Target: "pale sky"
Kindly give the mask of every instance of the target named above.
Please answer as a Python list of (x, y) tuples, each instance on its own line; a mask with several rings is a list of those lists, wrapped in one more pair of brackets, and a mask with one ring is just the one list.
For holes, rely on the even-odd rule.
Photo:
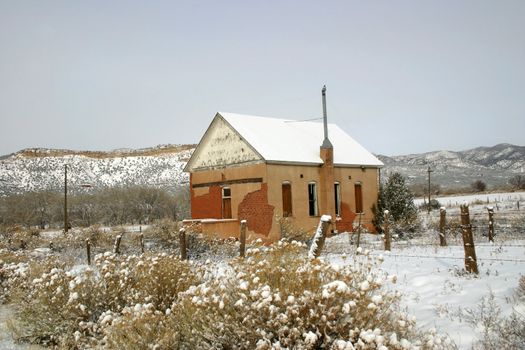
[(65, 148), (80, 150), (109, 150), (119, 148), (138, 148), (170, 143), (197, 143), (217, 111), (299, 119), (322, 117), (321, 87), (327, 84), (328, 118), (374, 153), (396, 155), (445, 149), (457, 151), (504, 142), (525, 145), (525, 1), (521, 0), (307, 1), (84, 1), (0, 0), (0, 155), (31, 147)]

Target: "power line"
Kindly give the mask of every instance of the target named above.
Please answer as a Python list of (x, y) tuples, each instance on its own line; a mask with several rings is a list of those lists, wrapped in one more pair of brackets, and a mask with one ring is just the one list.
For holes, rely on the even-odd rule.
[(300, 120), (289, 120), (283, 122), (288, 123), (304, 122), (320, 120), (324, 119), (321, 117), (319, 118), (315, 118)]

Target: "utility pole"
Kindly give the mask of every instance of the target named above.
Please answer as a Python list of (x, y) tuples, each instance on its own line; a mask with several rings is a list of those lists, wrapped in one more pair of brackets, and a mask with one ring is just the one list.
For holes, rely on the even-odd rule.
[(64, 167), (64, 232), (67, 233), (68, 231), (68, 219), (67, 200), (67, 164), (65, 164)]
[(428, 213), (430, 213), (431, 209), (430, 201), (431, 199), (430, 176), (431, 172), (433, 172), (430, 168), (430, 166), (429, 166), (427, 171), (428, 173), (428, 208)]

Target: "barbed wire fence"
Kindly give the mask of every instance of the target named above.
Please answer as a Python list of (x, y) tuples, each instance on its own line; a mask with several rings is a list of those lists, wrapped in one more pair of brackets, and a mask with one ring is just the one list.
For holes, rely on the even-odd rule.
[[(391, 252), (384, 253), (380, 250), (386, 250), (384, 238), (380, 235), (369, 235), (366, 239), (361, 239), (360, 248), (371, 250), (370, 255), (380, 255), (384, 254), (390, 257), (433, 259), (465, 260), (465, 256), (454, 256), (439, 254), (439, 249), (449, 247), (453, 248), (464, 247), (463, 232), (466, 227), (461, 222), (461, 213), (455, 208), (447, 212), (444, 228), (447, 243), (445, 247), (440, 247), (440, 210), (435, 210), (428, 214), (421, 214), (422, 227), (417, 232), (405, 235), (393, 234), (390, 246)], [(508, 248), (525, 248), (525, 244), (518, 242), (525, 239), (525, 210), (518, 207), (501, 206), (493, 213), (492, 222), (489, 215), (489, 206), (482, 207), (476, 206), (470, 213), (470, 227), (475, 247), (486, 249), (488, 247), (497, 249)], [(351, 254), (356, 252), (356, 243), (355, 234), (350, 233), (346, 242), (340, 240), (334, 244), (328, 244), (326, 254)], [(476, 261), (504, 262), (525, 263), (525, 249), (523, 259), (487, 257), (476, 258)], [(410, 253), (409, 249), (416, 247), (436, 247), (436, 254), (425, 255)], [(489, 232), (491, 223), (494, 236), (492, 242), (489, 241)]]

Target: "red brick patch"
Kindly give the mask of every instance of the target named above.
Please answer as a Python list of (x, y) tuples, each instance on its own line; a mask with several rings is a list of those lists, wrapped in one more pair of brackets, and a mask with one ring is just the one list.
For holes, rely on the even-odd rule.
[(256, 233), (268, 236), (272, 227), (274, 211), (274, 206), (268, 204), (268, 188), (266, 183), (261, 183), (261, 190), (254, 191), (247, 194), (239, 205), (238, 210), (238, 214), (239, 220), (247, 220), (247, 225), (248, 229)]

